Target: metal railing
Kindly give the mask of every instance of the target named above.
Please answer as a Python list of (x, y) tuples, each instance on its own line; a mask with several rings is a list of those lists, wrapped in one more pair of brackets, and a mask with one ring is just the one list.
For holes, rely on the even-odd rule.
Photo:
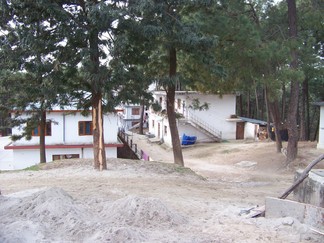
[(221, 140), (222, 136), (222, 132), (215, 128), (211, 125), (199, 118), (191, 112), (189, 110), (188, 115), (189, 115), (188, 118), (189, 122), (193, 123), (196, 126), (205, 131), (214, 137), (215, 139), (220, 140)]
[(139, 149), (136, 143), (133, 143), (133, 141), (132, 136), (127, 134), (123, 131), (120, 129), (119, 128), (118, 135), (119, 139), (125, 144), (127, 144), (129, 148), (133, 151), (136, 156), (140, 159), (149, 161), (150, 159), (150, 158), (143, 150)]

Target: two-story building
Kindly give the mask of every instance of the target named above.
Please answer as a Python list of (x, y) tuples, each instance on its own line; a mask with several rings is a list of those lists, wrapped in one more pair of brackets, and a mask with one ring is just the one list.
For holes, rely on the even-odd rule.
[(127, 131), (138, 124), (139, 124), (141, 115), (141, 106), (137, 104), (126, 104), (119, 107), (119, 110), (121, 111), (118, 115), (119, 119), (118, 123), (119, 127), (125, 131)]
[[(93, 146), (92, 125), (91, 110), (88, 116), (83, 116), (79, 110), (67, 110), (55, 109), (47, 112), (46, 134), (45, 139), (46, 157), (47, 161), (51, 161), (59, 159), (74, 158), (93, 158)], [(13, 160), (11, 164), (8, 164), (6, 169), (22, 169), (39, 163), (40, 159), (39, 150), (39, 132), (37, 127), (32, 133), (32, 137), (31, 140), (26, 140), (25, 138), (12, 142), (5, 147), (6, 150), (13, 150)], [(117, 147), (122, 147), (123, 145), (118, 140), (117, 135), (118, 131), (117, 120), (117, 116), (113, 112), (108, 114), (104, 114), (104, 138), (107, 158), (117, 158)], [(18, 135), (22, 133), (23, 126), (12, 128), (12, 135)], [(25, 119), (28, 115), (22, 112), (21, 117)]]
[[(236, 95), (234, 94), (219, 95), (211, 94), (204, 94), (193, 91), (176, 91), (175, 100), (175, 110), (179, 117), (177, 125), (180, 137), (181, 139), (184, 134), (197, 137), (197, 142), (207, 142), (218, 141), (226, 139), (237, 139), (236, 129), (237, 124), (235, 120), (231, 119), (236, 112)], [(172, 145), (171, 137), (168, 120), (166, 113), (166, 95), (165, 91), (154, 91), (153, 94), (155, 100), (160, 104), (162, 111), (160, 112), (156, 112), (151, 109), (149, 117), (149, 132), (154, 135), (158, 139), (162, 140), (167, 145), (171, 147)]]

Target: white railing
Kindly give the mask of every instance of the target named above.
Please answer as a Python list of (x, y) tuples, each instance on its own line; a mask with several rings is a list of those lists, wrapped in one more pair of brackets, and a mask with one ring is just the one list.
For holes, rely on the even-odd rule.
[(193, 112), (188, 111), (188, 118), (190, 122), (191, 122), (198, 127), (199, 127), (215, 137), (220, 140), (221, 140), (222, 136), (222, 132), (218, 130), (211, 125), (201, 119), (197, 116), (192, 113)]

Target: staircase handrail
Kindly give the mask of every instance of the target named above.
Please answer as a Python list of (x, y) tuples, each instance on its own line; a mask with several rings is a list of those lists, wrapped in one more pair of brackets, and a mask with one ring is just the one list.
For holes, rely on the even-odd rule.
[(189, 110), (189, 121), (190, 121), (196, 125), (202, 128), (213, 135), (219, 138), (220, 140), (222, 137), (222, 132), (215, 128), (213, 126), (199, 118), (191, 112)]

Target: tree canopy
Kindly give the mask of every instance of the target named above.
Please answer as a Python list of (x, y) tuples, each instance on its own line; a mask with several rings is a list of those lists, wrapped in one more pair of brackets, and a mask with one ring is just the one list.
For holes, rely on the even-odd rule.
[[(93, 111), (94, 167), (100, 170), (106, 169), (102, 114), (107, 111), (112, 111), (117, 103), (141, 103), (152, 98), (147, 89), (151, 83), (156, 83), (167, 93), (167, 112), (171, 132), (175, 163), (184, 165), (174, 109), (175, 91), (180, 90), (197, 90), (202, 92), (222, 94), (230, 92), (239, 93), (237, 114), (273, 122), (277, 131), (289, 127), (290, 141), (295, 140), (288, 155), (290, 161), (296, 156), (296, 140), (316, 138), (318, 115), (310, 103), (324, 100), (323, 55), (323, 3), (319, 0), (282, 1), (278, 3), (262, 0), (224, 0), (220, 1), (200, 0), (169, 1), (165, 0), (112, 1), (84, 0), (38, 0), (34, 1), (2, 0), (0, 7), (1, 12), (0, 33), (1, 44), (0, 49), (0, 98), (2, 111), (30, 109), (31, 113), (24, 136), (30, 137), (33, 129), (41, 124), (41, 161), (45, 162), (45, 140), (46, 112), (56, 105), (77, 104), (79, 108)], [(11, 125), (26, 122), (17, 114)], [(283, 144), (278, 143), (278, 152)], [(277, 133), (277, 142), (281, 142)]]

